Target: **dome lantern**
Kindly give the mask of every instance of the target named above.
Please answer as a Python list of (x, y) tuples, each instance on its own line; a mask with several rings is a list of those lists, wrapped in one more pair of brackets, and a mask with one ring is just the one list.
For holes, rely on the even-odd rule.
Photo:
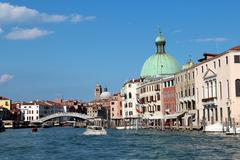
[(157, 36), (155, 40), (156, 47), (157, 49), (156, 54), (161, 54), (166, 53), (165, 50), (165, 46), (166, 42), (165, 39), (160, 31), (159, 31)]

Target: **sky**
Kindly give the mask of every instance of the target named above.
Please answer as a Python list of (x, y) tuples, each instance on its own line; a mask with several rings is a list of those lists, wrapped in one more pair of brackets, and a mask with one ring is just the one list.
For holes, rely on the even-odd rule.
[(196, 62), (201, 58), (204, 52), (217, 53), (223, 52), (230, 48), (240, 44), (240, 30), (239, 11), (240, 1), (208, 0), (195, 1), (189, 0), (170, 0), (166, 1), (162, 0), (84, 0), (11, 0), (8, 1), (4, 0), (0, 2), (0, 95), (8, 97), (15, 101), (23, 100), (28, 101), (36, 99), (41, 100), (60, 98), (69, 99), (77, 99), (87, 101), (94, 98), (94, 89), (97, 82), (113, 93), (119, 92), (124, 82), (130, 79), (139, 77), (143, 64), (147, 58), (155, 53), (155, 46), (154, 42), (159, 27), (166, 40), (166, 51), (175, 57), (181, 65), (191, 58)]

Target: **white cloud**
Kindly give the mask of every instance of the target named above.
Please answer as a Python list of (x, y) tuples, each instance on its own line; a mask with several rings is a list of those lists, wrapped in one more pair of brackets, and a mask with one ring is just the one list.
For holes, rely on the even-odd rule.
[(4, 32), (2, 28), (0, 26), (0, 34)]
[(6, 35), (6, 38), (10, 40), (29, 40), (38, 38), (44, 36), (48, 35), (54, 32), (50, 31), (44, 30), (42, 30), (38, 28), (25, 29), (21, 29), (17, 28), (15, 29)]
[(0, 84), (1, 84), (5, 83), (9, 81), (14, 77), (12, 75), (6, 74), (2, 74), (4, 75), (0, 75)]
[(67, 20), (69, 18), (67, 16), (61, 15), (54, 15), (42, 14), (41, 17), (42, 22), (62, 22)]
[(94, 16), (83, 16), (78, 14), (74, 14), (76, 15), (73, 15), (70, 17), (70, 21), (74, 23), (76, 23), (84, 21), (89, 21), (94, 20), (97, 18)]
[(225, 42), (230, 40), (227, 38), (221, 37), (217, 37), (215, 38), (201, 38), (193, 40), (191, 40), (191, 41), (199, 43), (203, 43), (206, 42), (204, 43), (209, 42)]
[(45, 13), (42, 13), (34, 9), (31, 9), (24, 6), (15, 6), (8, 3), (4, 3), (0, 2), (0, 24), (10, 23), (29, 22), (37, 22), (50, 23), (63, 22), (68, 20), (75, 23), (77, 22), (86, 21), (92, 20), (96, 18), (95, 16), (85, 16), (77, 14), (73, 16), (71, 15), (69, 16), (65, 15), (61, 15), (53, 14), (53, 15)]

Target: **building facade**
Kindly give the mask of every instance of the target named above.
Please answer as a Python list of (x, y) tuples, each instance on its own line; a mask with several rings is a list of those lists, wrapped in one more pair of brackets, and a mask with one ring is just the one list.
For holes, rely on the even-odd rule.
[(0, 107), (5, 108), (9, 110), (11, 109), (11, 100), (8, 98), (1, 96), (0, 97)]
[(114, 94), (111, 99), (110, 102), (110, 112), (111, 126), (114, 127), (121, 126), (123, 125), (122, 118), (122, 98), (120, 93), (116, 93), (118, 94)]
[(165, 47), (166, 42), (164, 37), (162, 35), (160, 31), (155, 40), (156, 50), (155, 54), (149, 57), (145, 62), (142, 68), (141, 73), (141, 83), (138, 84), (137, 91), (137, 95), (138, 95), (141, 108), (142, 116), (144, 120), (145, 125), (147, 122), (147, 126), (160, 126), (160, 121), (165, 119), (165, 115), (175, 114), (176, 110), (176, 106), (175, 85), (175, 81), (174, 74), (180, 70), (177, 60), (172, 56), (166, 52)]
[(140, 106), (139, 105), (137, 97), (137, 89), (139, 82), (140, 84), (140, 79), (134, 79), (130, 80), (124, 84), (122, 90), (121, 89), (122, 103), (122, 112), (125, 125), (135, 125), (137, 121), (138, 120), (140, 115), (137, 111), (137, 108), (138, 110)]
[(228, 50), (221, 54), (216, 55), (212, 54), (205, 54), (203, 59), (201, 59), (199, 64), (195, 68), (195, 74), (196, 96), (196, 107), (199, 112), (201, 121), (207, 125), (216, 123), (220, 122), (222, 123), (226, 121), (232, 123), (233, 117), (237, 124), (237, 126), (240, 122), (240, 74), (239, 70), (240, 66), (240, 46), (238, 46)]
[(183, 116), (180, 120), (182, 126), (191, 126), (189, 125), (199, 126), (199, 111), (196, 110), (196, 106), (195, 83), (195, 66), (191, 59), (183, 66), (183, 67), (181, 71), (176, 73), (175, 75), (175, 79), (176, 85), (175, 84), (176, 90), (176, 106), (177, 112), (184, 112), (184, 118)]
[(24, 102), (20, 104), (19, 103), (18, 109), (20, 109), (22, 114), (22, 117), (23, 121), (32, 121), (37, 120), (41, 118), (55, 113), (64, 112), (64, 106), (60, 106), (56, 104), (50, 103), (43, 101), (38, 101), (36, 102), (32, 102), (28, 103)]

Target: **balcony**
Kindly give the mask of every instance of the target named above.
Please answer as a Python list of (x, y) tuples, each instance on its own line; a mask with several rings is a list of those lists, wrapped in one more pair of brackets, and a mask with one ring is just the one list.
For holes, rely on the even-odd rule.
[(216, 104), (217, 100), (217, 97), (210, 97), (206, 98), (203, 98), (202, 101), (203, 105), (209, 105)]

